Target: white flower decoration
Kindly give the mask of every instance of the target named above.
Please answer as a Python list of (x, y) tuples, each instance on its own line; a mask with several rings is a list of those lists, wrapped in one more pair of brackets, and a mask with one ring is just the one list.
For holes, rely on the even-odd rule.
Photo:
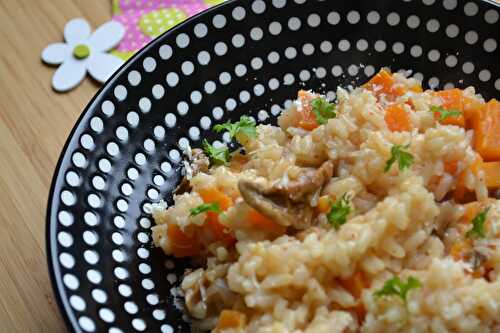
[(41, 57), (44, 62), (51, 65), (60, 65), (54, 74), (52, 81), (52, 85), (55, 90), (61, 92), (67, 91), (77, 86), (84, 78), (87, 71), (96, 80), (103, 83), (123, 64), (123, 60), (106, 52), (116, 46), (124, 36), (125, 32), (123, 25), (115, 21), (109, 21), (98, 28), (95, 32), (91, 34), (91, 28), (87, 21), (81, 18), (77, 18), (68, 22), (64, 29), (64, 35), (65, 43), (55, 43), (48, 46), (43, 50)]

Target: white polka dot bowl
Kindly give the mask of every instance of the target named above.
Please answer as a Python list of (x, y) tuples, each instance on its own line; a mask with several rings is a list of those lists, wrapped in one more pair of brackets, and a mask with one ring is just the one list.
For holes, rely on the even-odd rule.
[(191, 19), (169, 31), (147, 46), (121, 68), (90, 103), (73, 130), (58, 163), (49, 199), (47, 221), (47, 239), (49, 267), (58, 303), (71, 332), (190, 332), (189, 325), (174, 302), (174, 290), (189, 262), (166, 257), (151, 245), (150, 228), (153, 222), (149, 213), (150, 204), (162, 198), (171, 203), (173, 189), (181, 179), (182, 149), (188, 145), (199, 146), (203, 138), (225, 140), (211, 132), (212, 125), (249, 114), (260, 122), (274, 122), (282, 109), (290, 104), (298, 89), (314, 89), (334, 99), (336, 85), (356, 85), (365, 81), (381, 67), (410, 71), (428, 87), (441, 88), (474, 86), (487, 98), (500, 96), (500, 7), (492, 1), (464, 0), (321, 1), (317, 0), (244, 0), (227, 2)]

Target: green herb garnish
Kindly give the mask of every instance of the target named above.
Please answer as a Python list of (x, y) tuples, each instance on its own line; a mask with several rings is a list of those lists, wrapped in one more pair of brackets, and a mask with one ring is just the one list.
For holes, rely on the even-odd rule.
[(209, 157), (211, 164), (216, 165), (228, 165), (229, 159), (230, 161), (229, 149), (225, 146), (224, 146), (217, 148), (212, 145), (205, 139), (204, 139), (202, 143), (204, 152), (205, 152), (208, 157)]
[(381, 289), (377, 290), (374, 294), (375, 298), (378, 298), (386, 296), (397, 296), (401, 298), (406, 305), (407, 302), (407, 295), (410, 290), (415, 289), (423, 287), (422, 286), (421, 282), (413, 276), (408, 277), (406, 282), (403, 281), (397, 276), (393, 278), (386, 281)]
[(448, 110), (445, 109), (440, 106), (431, 106), (430, 109), (431, 112), (438, 113), (439, 115), (439, 120), (442, 121), (449, 117), (457, 117), (463, 114), (462, 113), (462, 112), (456, 109), (452, 109)]
[(335, 202), (331, 202), (331, 206), (330, 210), (326, 215), (329, 223), (333, 226), (338, 230), (340, 226), (346, 223), (347, 217), (351, 211), (350, 200), (346, 193), (340, 199)]
[(329, 119), (336, 117), (335, 108), (334, 104), (328, 102), (325, 98), (321, 97), (315, 97), (311, 102), (312, 110), (316, 117), (316, 120), (318, 124), (322, 125), (327, 123)]
[(218, 133), (224, 131), (228, 131), (231, 138), (242, 136), (246, 138), (253, 138), (257, 137), (256, 124), (255, 120), (251, 117), (245, 115), (240, 117), (240, 120), (234, 123), (229, 122), (229, 121), (223, 124), (214, 125), (213, 130)]
[(490, 208), (489, 207), (484, 210), (476, 215), (472, 220), (472, 227), (466, 234), (466, 236), (472, 238), (474, 237), (479, 238), (483, 238), (487, 235), (485, 235), (485, 230), (484, 226), (486, 221), (486, 217), (488, 212)]
[(213, 212), (218, 213), (222, 212), (222, 211), (218, 203), (206, 203), (198, 206), (192, 209), (190, 209), (190, 216), (194, 216), (207, 212)]
[(409, 144), (404, 146), (398, 145), (394, 145), (391, 149), (391, 158), (386, 161), (384, 172), (389, 171), (392, 165), (397, 161), (400, 170), (408, 169), (414, 161), (414, 157), (408, 152), (402, 149), (407, 149), (409, 146)]

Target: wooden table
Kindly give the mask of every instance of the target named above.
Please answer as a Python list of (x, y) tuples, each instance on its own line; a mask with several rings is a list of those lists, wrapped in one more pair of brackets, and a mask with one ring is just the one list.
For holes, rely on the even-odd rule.
[(47, 269), (45, 250), (45, 215), (48, 192), (57, 159), (65, 141), (82, 110), (99, 87), (88, 78), (74, 91), (64, 94), (52, 92), (50, 82), (55, 69), (42, 64), (40, 60), (41, 51), (52, 42), (62, 41), (62, 34), (65, 23), (72, 18), (81, 17), (88, 19), (94, 28), (109, 20), (111, 16), (111, 0), (0, 0), (0, 83), (0, 284), (0, 332), (66, 332), (54, 298)]

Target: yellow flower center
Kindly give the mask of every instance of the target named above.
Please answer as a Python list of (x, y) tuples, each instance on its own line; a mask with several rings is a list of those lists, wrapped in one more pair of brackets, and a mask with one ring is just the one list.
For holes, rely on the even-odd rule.
[(74, 57), (78, 59), (83, 59), (87, 58), (90, 54), (90, 50), (89, 47), (83, 44), (79, 44), (74, 47), (73, 52)]

